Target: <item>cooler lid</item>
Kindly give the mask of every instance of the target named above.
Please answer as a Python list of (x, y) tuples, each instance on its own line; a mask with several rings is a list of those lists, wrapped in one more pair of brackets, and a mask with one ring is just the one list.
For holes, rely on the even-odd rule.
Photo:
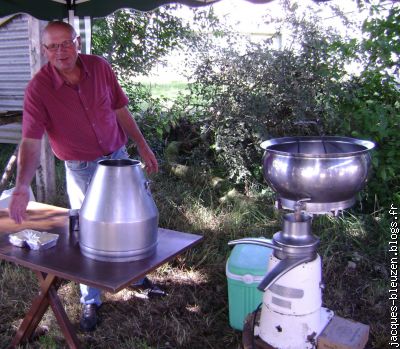
[(236, 244), (232, 250), (227, 262), (227, 271), (232, 274), (241, 275), (251, 274), (252, 275), (264, 276), (266, 274), (270, 255), (273, 251), (272, 249), (265, 246), (256, 245), (252, 244)]

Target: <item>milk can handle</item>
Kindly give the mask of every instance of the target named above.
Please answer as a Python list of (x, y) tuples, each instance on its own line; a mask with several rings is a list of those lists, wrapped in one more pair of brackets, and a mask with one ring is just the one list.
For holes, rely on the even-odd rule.
[(147, 179), (144, 183), (145, 188), (148, 194), (148, 195), (152, 196), (151, 195), (150, 185), (152, 181), (148, 180)]

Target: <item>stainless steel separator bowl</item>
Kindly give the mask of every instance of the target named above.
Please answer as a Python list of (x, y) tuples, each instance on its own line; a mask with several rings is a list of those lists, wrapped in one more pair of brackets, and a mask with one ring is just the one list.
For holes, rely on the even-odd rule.
[(323, 213), (340, 210), (350, 207), (354, 204), (356, 195), (366, 184), (371, 165), (371, 159), (369, 151), (375, 147), (373, 142), (345, 137), (327, 136), (323, 137), (286, 137), (268, 140), (262, 143), (261, 147), (265, 150), (263, 158), (263, 173), (266, 181), (279, 196), (283, 207), (293, 209), (298, 200), (305, 200), (306, 210), (313, 213)]

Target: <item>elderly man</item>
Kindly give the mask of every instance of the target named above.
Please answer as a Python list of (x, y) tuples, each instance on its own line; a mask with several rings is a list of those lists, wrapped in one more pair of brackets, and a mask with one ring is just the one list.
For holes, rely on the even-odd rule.
[[(29, 187), (39, 163), (41, 140), (46, 131), (54, 154), (60, 159), (65, 161), (67, 190), (71, 208), (80, 208), (98, 160), (128, 158), (125, 146), (128, 137), (134, 141), (148, 174), (158, 172), (157, 160), (127, 108), (129, 101), (118, 83), (114, 73), (108, 63), (99, 56), (79, 54), (81, 42), (73, 27), (66, 23), (57, 21), (48, 23), (43, 34), (43, 47), (48, 63), (35, 75), (26, 88), (23, 113), (23, 134), (19, 152), (17, 178), (16, 184), (9, 206), (9, 216), (18, 223), (25, 219), (26, 209), (29, 199)], [(97, 321), (96, 310), (101, 305), (100, 290), (84, 285), (80, 285), (83, 310), (80, 325), (85, 332), (95, 329)], [(149, 283), (147, 278), (144, 283)]]

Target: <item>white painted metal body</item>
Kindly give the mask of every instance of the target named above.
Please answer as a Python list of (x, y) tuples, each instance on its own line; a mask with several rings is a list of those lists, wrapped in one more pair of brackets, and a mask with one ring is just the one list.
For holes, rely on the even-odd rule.
[[(322, 303), (321, 276), (321, 260), (318, 254), (316, 258), (310, 262), (301, 264), (288, 272), (278, 279), (264, 294), (259, 326), (255, 328), (255, 335), (258, 335), (263, 341), (276, 348), (283, 349), (311, 349), (316, 347), (316, 343), (317, 337), (325, 327), (333, 316), (333, 312), (325, 308), (321, 308)], [(271, 254), (268, 270), (269, 273), (281, 260)]]

